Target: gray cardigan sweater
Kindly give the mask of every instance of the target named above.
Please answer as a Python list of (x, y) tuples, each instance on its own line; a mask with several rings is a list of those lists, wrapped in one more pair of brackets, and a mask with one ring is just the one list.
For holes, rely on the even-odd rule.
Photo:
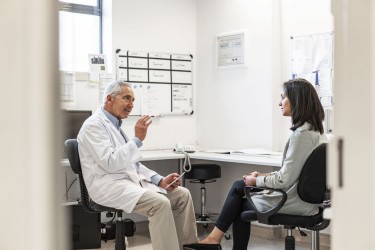
[[(298, 215), (312, 215), (317, 213), (318, 211), (319, 204), (312, 204), (302, 201), (299, 197), (297, 191), (298, 180), (304, 164), (307, 159), (315, 148), (322, 143), (327, 142), (326, 136), (322, 135), (318, 132), (309, 130), (311, 124), (305, 123), (304, 125), (295, 130), (289, 138), (284, 150), (281, 170), (272, 172), (270, 176), (264, 177), (257, 177), (256, 186), (261, 187), (267, 187), (275, 189), (283, 189), (287, 194), (287, 200), (283, 206), (278, 212)], [(265, 194), (261, 196), (255, 196), (253, 200), (257, 207), (264, 211), (275, 206), (275, 205), (281, 198), (281, 194)]]

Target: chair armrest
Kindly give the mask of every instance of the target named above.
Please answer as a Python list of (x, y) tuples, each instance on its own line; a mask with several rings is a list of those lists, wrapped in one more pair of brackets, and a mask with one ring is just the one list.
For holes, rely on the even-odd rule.
[[(246, 186), (244, 189), (245, 194), (248, 201), (254, 209), (258, 217), (258, 220), (260, 223), (269, 224), (269, 219), (273, 214), (277, 213), (284, 204), (287, 199), (287, 193), (282, 190), (277, 189), (265, 188), (250, 186)], [(253, 201), (252, 197), (263, 195), (271, 194), (274, 193), (278, 193), (282, 194), (281, 200), (272, 208), (267, 210), (268, 211), (260, 211), (259, 209)]]

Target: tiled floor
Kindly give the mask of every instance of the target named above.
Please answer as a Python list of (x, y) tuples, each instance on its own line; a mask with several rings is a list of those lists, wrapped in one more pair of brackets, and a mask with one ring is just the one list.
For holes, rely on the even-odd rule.
[[(248, 249), (255, 250), (277, 250), (284, 249), (284, 239), (275, 240), (271, 240), (259, 237), (251, 236), (249, 244)], [(152, 247), (150, 241), (149, 235), (146, 231), (140, 232), (137, 231), (133, 237), (127, 238), (128, 242), (127, 243), (127, 250), (152, 250)], [(115, 250), (115, 245), (114, 240), (106, 242), (102, 241), (101, 249), (108, 250)], [(223, 239), (222, 244), (223, 250), (231, 250), (233, 242), (230, 238), (229, 240)], [(310, 244), (298, 242), (296, 242), (296, 250), (307, 250), (311, 248)], [(209, 231), (203, 230), (199, 230), (199, 238), (203, 238), (207, 233)], [(321, 247), (320, 250), (329, 250), (329, 247)]]

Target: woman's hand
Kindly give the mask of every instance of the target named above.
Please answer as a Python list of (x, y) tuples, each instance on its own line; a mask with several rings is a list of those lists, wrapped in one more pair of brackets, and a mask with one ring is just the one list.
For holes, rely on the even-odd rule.
[(255, 171), (248, 174), (249, 175), (253, 175), (251, 176), (257, 177), (262, 174), (258, 173), (260, 172)]
[(246, 186), (256, 186), (256, 180), (257, 176), (256, 178), (255, 174), (252, 174), (248, 175), (244, 175), (243, 178), (244, 182)]

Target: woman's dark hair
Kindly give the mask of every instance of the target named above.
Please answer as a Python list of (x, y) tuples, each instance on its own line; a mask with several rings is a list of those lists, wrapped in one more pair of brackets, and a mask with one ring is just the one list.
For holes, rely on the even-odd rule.
[(311, 125), (310, 130), (319, 131), (322, 135), (324, 131), (322, 122), (323, 122), (325, 116), (324, 111), (317, 93), (315, 89), (312, 84), (308, 81), (302, 78), (298, 78), (287, 81), (283, 85), (283, 89), (284, 93), (289, 100), (291, 108), (291, 112), (292, 124), (291, 130), (295, 131), (296, 129), (300, 127), (306, 122), (307, 122)]

